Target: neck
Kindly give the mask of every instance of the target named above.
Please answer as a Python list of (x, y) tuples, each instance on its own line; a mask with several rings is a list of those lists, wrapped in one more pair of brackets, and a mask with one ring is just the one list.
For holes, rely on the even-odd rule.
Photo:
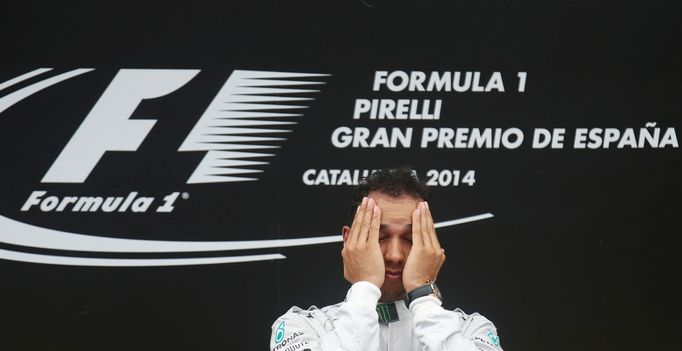
[(390, 294), (383, 292), (379, 300), (380, 303), (384, 303), (396, 301), (400, 301), (404, 300), (405, 296), (405, 292), (394, 293)]

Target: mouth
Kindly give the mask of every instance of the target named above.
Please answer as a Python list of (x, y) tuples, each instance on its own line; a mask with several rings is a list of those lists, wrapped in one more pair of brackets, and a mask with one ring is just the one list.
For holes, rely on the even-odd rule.
[(395, 279), (393, 280), (401, 279), (402, 275), (402, 271), (386, 271), (385, 276), (389, 279)]

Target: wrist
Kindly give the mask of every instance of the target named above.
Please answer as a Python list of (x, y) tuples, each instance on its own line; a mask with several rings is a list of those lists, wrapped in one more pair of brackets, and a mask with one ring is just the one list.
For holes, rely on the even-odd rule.
[(409, 308), (412, 302), (422, 297), (432, 297), (437, 300), (442, 301), (442, 296), (435, 282), (428, 280), (427, 283), (417, 287), (411, 290), (406, 291), (405, 300), (406, 306)]
[(420, 278), (412, 279), (408, 280), (403, 282), (403, 283), (406, 293), (408, 293), (415, 289), (416, 289), (433, 281), (433, 280), (427, 277), (418, 277)]
[(383, 280), (367, 278), (363, 279), (361, 279), (347, 280), (353, 285), (354, 285), (358, 283), (368, 283), (374, 286), (378, 289), (382, 289), (381, 288), (383, 284)]
[(365, 280), (368, 282), (372, 284), (378, 288), (380, 290), (384, 282), (384, 275), (381, 276), (371, 280)]
[(404, 284), (405, 291), (408, 292), (412, 291), (417, 288), (425, 284), (427, 282), (425, 281), (420, 282), (418, 281), (412, 281), (414, 282), (409, 282)]

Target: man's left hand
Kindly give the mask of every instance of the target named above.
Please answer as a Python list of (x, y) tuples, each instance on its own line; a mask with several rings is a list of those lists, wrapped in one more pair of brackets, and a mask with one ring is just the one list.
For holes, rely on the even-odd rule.
[(409, 292), (425, 284), (429, 281), (435, 281), (445, 259), (444, 249), (442, 249), (436, 235), (434, 224), (431, 213), (426, 202), (420, 202), (412, 214), (412, 247), (403, 269), (403, 285), (406, 292)]

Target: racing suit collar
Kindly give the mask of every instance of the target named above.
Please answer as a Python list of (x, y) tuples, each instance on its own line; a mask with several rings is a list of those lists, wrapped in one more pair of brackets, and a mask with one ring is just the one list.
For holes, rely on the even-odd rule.
[(379, 318), (379, 322), (383, 324), (387, 324), (401, 320), (406, 320), (411, 319), (412, 316), (409, 310), (406, 306), (403, 300), (394, 301), (385, 303), (378, 303), (376, 308)]

